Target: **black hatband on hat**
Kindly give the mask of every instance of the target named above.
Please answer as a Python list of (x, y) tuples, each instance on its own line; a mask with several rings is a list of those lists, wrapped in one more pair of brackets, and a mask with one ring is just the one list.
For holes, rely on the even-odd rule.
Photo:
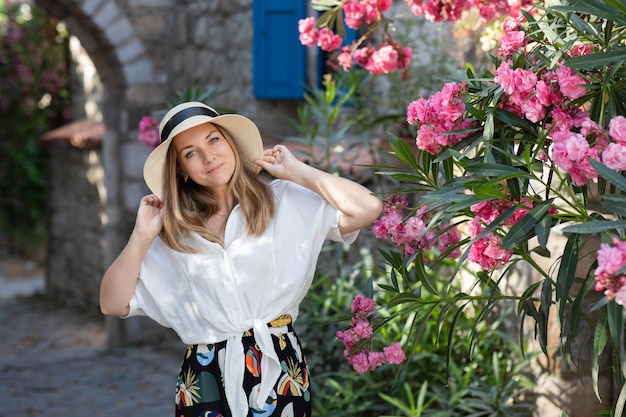
[(182, 110), (172, 116), (167, 122), (163, 128), (160, 137), (161, 142), (163, 142), (167, 139), (169, 135), (176, 126), (185, 120), (193, 116), (205, 115), (206, 116), (215, 117), (219, 116), (219, 114), (207, 108), (203, 107), (190, 107)]

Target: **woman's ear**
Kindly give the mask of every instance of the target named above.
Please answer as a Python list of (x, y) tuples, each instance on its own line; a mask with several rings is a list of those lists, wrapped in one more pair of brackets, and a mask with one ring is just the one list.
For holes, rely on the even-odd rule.
[(181, 176), (186, 184), (189, 178), (188, 175), (183, 172), (182, 171), (180, 168), (177, 168), (177, 174)]

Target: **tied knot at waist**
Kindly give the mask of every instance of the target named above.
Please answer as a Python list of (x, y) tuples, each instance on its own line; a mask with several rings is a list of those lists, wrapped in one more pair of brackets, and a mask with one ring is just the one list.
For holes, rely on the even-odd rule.
[(266, 401), (282, 372), (282, 367), (274, 347), (272, 336), (283, 333), (287, 330), (291, 330), (292, 316), (286, 313), (267, 323), (257, 319), (252, 320), (251, 328), (257, 344), (262, 354), (261, 359), (261, 381), (257, 396), (251, 397), (249, 403), (243, 386), (245, 367), (245, 353), (242, 348), (241, 341), (242, 336), (229, 339), (226, 345), (224, 384), (228, 401), (233, 417), (247, 417), (249, 408), (251, 407), (263, 409)]

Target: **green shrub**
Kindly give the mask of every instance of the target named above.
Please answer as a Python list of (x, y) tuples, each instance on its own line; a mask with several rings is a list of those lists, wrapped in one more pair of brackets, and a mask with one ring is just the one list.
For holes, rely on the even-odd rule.
[(5, 2), (0, 2), (0, 78), (0, 154), (0, 228), (6, 237), (21, 247), (28, 247), (42, 243), (44, 236), (44, 213), (46, 197), (45, 179), (46, 171), (46, 161), (38, 142), (40, 135), (63, 122), (63, 113), (68, 107), (69, 93), (67, 89), (68, 79), (66, 64), (66, 51), (67, 33), (40, 9), (23, 2), (11, 2), (11, 7), (5, 7)]

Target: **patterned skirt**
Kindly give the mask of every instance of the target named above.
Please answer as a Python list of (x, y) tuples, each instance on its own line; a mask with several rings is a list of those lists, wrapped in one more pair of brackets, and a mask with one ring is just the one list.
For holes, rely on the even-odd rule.
[[(232, 417), (227, 401), (222, 379), (222, 373), (226, 341), (211, 345), (189, 345), (179, 374), (176, 391), (176, 417)], [(266, 401), (263, 409), (249, 408), (248, 417), (311, 417), (311, 400), (308, 367), (298, 339), (291, 325), (287, 323), (285, 333), (272, 334), (274, 347), (282, 366), (282, 372), (272, 392)], [(254, 387), (261, 382), (261, 361), (262, 353), (259, 349), (252, 330), (248, 330), (242, 337), (242, 347), (244, 351), (246, 363), (243, 386), (249, 400)], [(273, 320), (269, 327), (277, 326)]]

